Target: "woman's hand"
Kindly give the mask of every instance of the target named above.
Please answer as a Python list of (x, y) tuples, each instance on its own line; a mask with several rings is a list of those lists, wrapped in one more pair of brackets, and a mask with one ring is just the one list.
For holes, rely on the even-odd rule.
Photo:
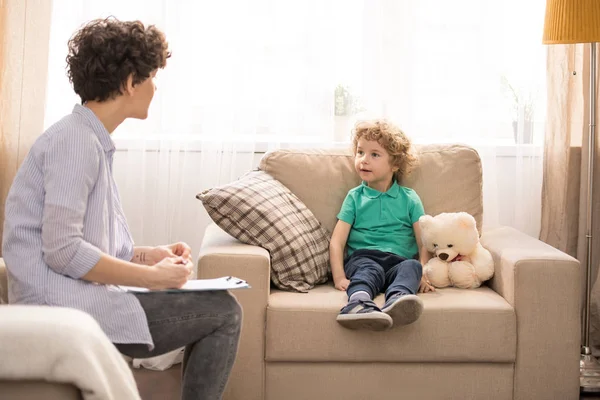
[(158, 263), (164, 259), (168, 257), (180, 257), (185, 258), (186, 262), (191, 261), (191, 250), (190, 246), (183, 242), (178, 242), (172, 244), (160, 246), (153, 247), (147, 250), (144, 261), (148, 265), (154, 265)]
[(191, 260), (191, 250), (190, 246), (183, 242), (179, 242), (172, 244), (163, 246), (159, 246), (167, 249), (175, 256), (179, 256), (187, 260)]
[(420, 293), (424, 293), (431, 292), (435, 291), (435, 290), (434, 286), (430, 284), (429, 280), (423, 275), (421, 279), (419, 288), (418, 292)]
[(187, 281), (192, 272), (193, 263), (181, 257), (166, 257), (151, 267), (153, 272), (152, 277), (147, 288), (152, 290), (169, 289), (180, 289)]

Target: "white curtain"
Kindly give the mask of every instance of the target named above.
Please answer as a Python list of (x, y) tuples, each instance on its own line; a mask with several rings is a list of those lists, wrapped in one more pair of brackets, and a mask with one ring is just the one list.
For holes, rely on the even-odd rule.
[(541, 44), (544, 0), (454, 0), (230, 0), (222, 1), (168, 0), (54, 0), (50, 46), (48, 98), (46, 112), (46, 127), (70, 111), (76, 100), (64, 74), (67, 39), (79, 26), (90, 19), (113, 15), (121, 19), (137, 19), (156, 25), (166, 33), (173, 55), (164, 71), (158, 72), (158, 91), (146, 121), (126, 121), (114, 134), (118, 149), (115, 172), (136, 243), (155, 244), (185, 239), (197, 251), (208, 219), (195, 194), (204, 189), (231, 181), (255, 166), (263, 151), (286, 146), (346, 146), (353, 122), (360, 118), (387, 117), (400, 126), (416, 143), (437, 142), (461, 142), (476, 146), (484, 162), (484, 226), (511, 225), (536, 237), (539, 231), (543, 125), (545, 118), (545, 49)]

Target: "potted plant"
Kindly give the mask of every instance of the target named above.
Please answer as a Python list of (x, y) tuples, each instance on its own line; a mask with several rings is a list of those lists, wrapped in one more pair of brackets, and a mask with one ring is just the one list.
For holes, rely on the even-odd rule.
[[(529, 144), (533, 143), (534, 114), (535, 112), (533, 94), (528, 90), (518, 88), (510, 83), (506, 76), (502, 75), (501, 79), (502, 85), (508, 98), (511, 109), (512, 123), (513, 132), (515, 143), (520, 144)], [(523, 120), (522, 132), (519, 132), (519, 121), (522, 115), (522, 122)]]
[(349, 139), (353, 121), (355, 115), (365, 110), (360, 104), (360, 99), (352, 93), (351, 89), (347, 86), (340, 84), (336, 86), (334, 96), (334, 108), (335, 124), (334, 141), (345, 141)]

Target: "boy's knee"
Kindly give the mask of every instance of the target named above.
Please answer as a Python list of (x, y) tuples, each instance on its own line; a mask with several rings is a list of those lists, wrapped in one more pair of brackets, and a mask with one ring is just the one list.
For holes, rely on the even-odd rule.
[(372, 262), (362, 267), (365, 272), (366, 270), (368, 274), (369, 273), (374, 276), (380, 277), (384, 277), (385, 275), (385, 269), (380, 264)]
[(412, 269), (419, 272), (420, 273), (422, 273), (423, 267), (421, 263), (417, 260), (411, 259), (405, 261), (406, 265), (407, 266)]

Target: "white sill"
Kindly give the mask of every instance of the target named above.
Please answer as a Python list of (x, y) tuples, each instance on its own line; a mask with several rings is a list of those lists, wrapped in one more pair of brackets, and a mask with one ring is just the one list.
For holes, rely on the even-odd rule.
[(345, 142), (341, 142), (323, 141), (315, 137), (305, 137), (299, 138), (287, 137), (279, 138), (267, 136), (255, 137), (234, 137), (225, 139), (215, 138), (208, 139), (186, 136), (154, 137), (147, 137), (141, 138), (117, 136), (113, 138), (117, 151), (144, 150), (145, 151), (183, 151), (200, 152), (204, 149), (241, 152), (264, 153), (272, 149), (285, 148), (348, 148), (349, 143)]
[[(515, 145), (499, 145), (495, 146), (496, 157), (514, 157), (518, 156), (535, 157), (543, 157), (543, 146), (535, 144), (523, 144), (519, 145), (513, 144)], [(493, 148), (493, 145), (488, 147)]]
[[(121, 137), (113, 137), (118, 152), (131, 151), (140, 151), (155, 152), (159, 151), (200, 152), (204, 149), (219, 150), (226, 152), (251, 153), (261, 154), (276, 148), (313, 148), (346, 149), (350, 147), (348, 142), (321, 141), (316, 138), (277, 138), (264, 137), (258, 138), (255, 142), (253, 138), (243, 137), (221, 140), (213, 138), (207, 140), (187, 136), (162, 138), (152, 137), (147, 138)], [(514, 157), (518, 156), (533, 157), (541, 157), (543, 152), (543, 146), (536, 144), (520, 144), (522, 145), (499, 143), (495, 144), (469, 144), (473, 147), (488, 154), (492, 152), (498, 157)]]

